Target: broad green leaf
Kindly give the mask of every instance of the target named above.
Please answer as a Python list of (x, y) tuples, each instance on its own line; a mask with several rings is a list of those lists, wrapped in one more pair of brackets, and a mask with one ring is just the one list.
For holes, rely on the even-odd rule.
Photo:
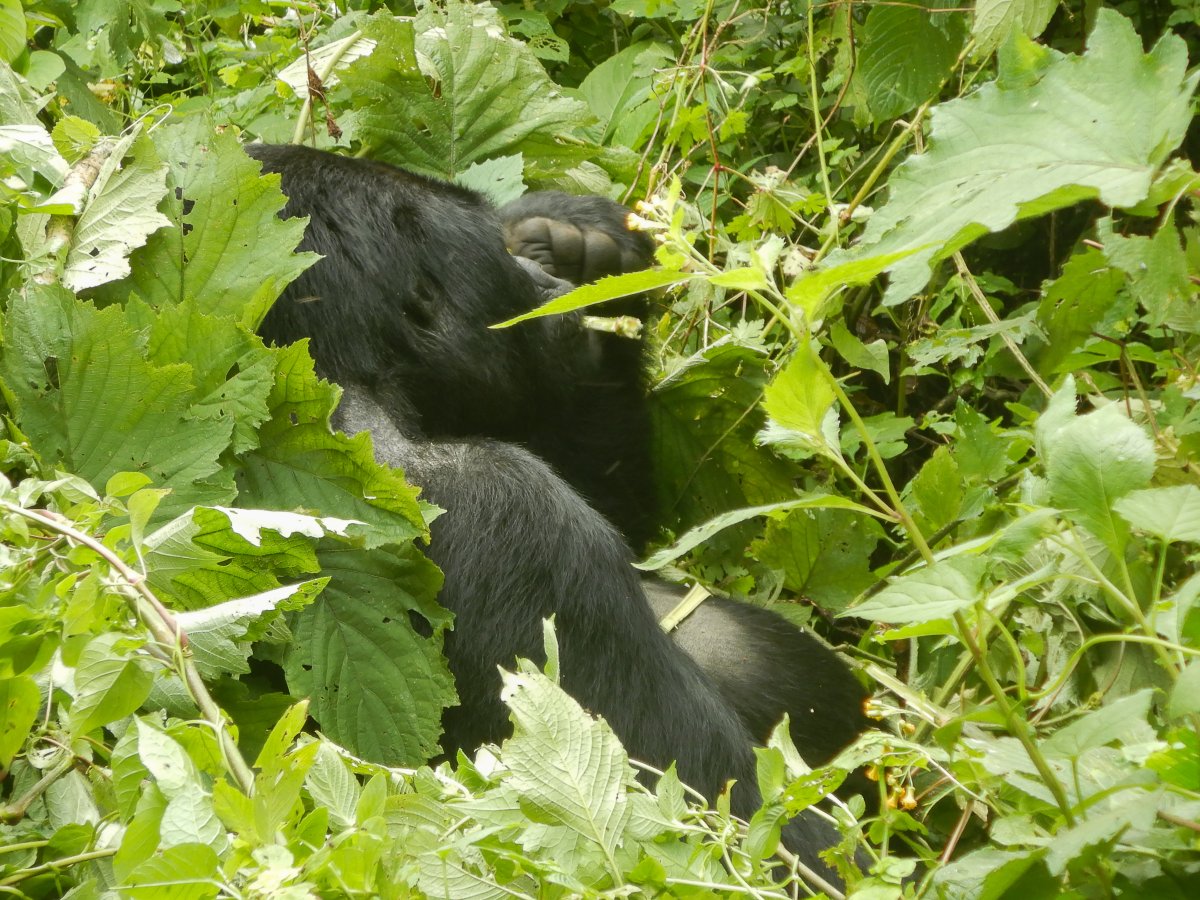
[(0, 769), (8, 769), (13, 759), (23, 746), (29, 731), (36, 719), (41, 703), (41, 693), (32, 676), (22, 675), (14, 678), (0, 678)]
[(498, 207), (517, 199), (525, 192), (526, 188), (523, 178), (524, 158), (518, 153), (472, 163), (455, 177), (455, 183), (461, 186), (481, 193)]
[[(319, 523), (332, 521), (331, 533), (339, 533), (348, 525), (344, 520), (312, 519), (306, 529), (285, 537), (270, 526), (291, 530), (302, 517), (294, 513), (276, 513), (267, 511), (196, 507), (155, 531), (145, 541), (144, 556), (149, 567), (149, 581), (154, 590), (183, 609), (205, 608), (220, 602), (272, 590), (280, 585), (279, 577), (291, 578), (316, 573), (319, 569), (312, 540), (303, 535), (308, 527), (324, 533)], [(230, 523), (236, 519), (243, 533), (238, 534)]]
[(312, 604), (328, 579), (315, 579), (310, 581), (278, 588), (255, 595), (221, 603), (192, 612), (179, 613), (175, 618), (187, 636), (197, 670), (207, 679), (214, 679), (223, 674), (244, 674), (250, 671), (248, 660), (252, 650), (251, 641), (265, 633), (268, 624), (284, 611), (301, 609)]
[(690, 530), (673, 544), (654, 553), (636, 567), (645, 570), (654, 570), (682, 556), (695, 547), (707, 541), (723, 530), (739, 523), (763, 516), (772, 516), (798, 509), (831, 509), (848, 510), (868, 515), (878, 514), (867, 508), (841, 497), (825, 494), (814, 494), (785, 501), (753, 507), (737, 509), (719, 515), (701, 525)]
[(76, 696), (71, 706), (70, 720), (73, 733), (81, 736), (97, 728), (123, 718), (138, 709), (148, 696), (153, 682), (153, 675), (148, 669), (145, 659), (134, 654), (138, 643), (118, 633), (109, 632), (99, 635), (91, 640), (81, 653), (75, 670)]
[[(438, 742), (442, 709), (454, 700), (453, 682), (441, 653), (442, 632), (450, 623), (450, 614), (431, 601), (440, 581), (435, 566), (418, 550), (410, 544), (394, 548), (379, 548), (371, 552), (331, 547), (320, 553), (322, 574), (332, 579), (315, 603), (292, 618), (293, 642), (284, 665), (291, 692), (310, 698), (310, 714), (320, 723), (322, 732), (363, 758), (388, 764), (421, 764), (432, 756)], [(428, 621), (433, 636), (417, 635), (411, 620), (414, 613)]]
[(579, 92), (588, 103), (591, 111), (601, 122), (604, 128), (603, 142), (636, 148), (641, 146), (641, 136), (659, 115), (659, 105), (653, 94), (655, 69), (668, 64), (676, 58), (674, 52), (664, 45), (650, 42), (639, 42), (623, 49), (593, 66), (579, 86)]
[(967, 609), (983, 598), (979, 588), (979, 562), (968, 558), (957, 557), (944, 560), (910, 574), (891, 579), (885, 588), (861, 603), (837, 615), (891, 624), (921, 623), (948, 618), (957, 612)]
[(931, 535), (958, 518), (964, 501), (964, 484), (956, 459), (946, 447), (942, 446), (933, 453), (910, 483), (907, 490), (916, 502), (919, 509), (922, 531)]
[(0, 60), (10, 64), (26, 49), (26, 28), (24, 15), (21, 3), (16, 0), (0, 0)]
[(148, 135), (124, 138), (105, 159), (95, 180), (89, 189), (76, 220), (62, 275), (63, 284), (74, 291), (81, 291), (122, 278), (130, 273), (130, 252), (145, 244), (150, 235), (171, 223), (156, 209), (166, 190), (167, 167), (160, 161)]
[(1114, 511), (1113, 503), (1130, 492), (1147, 486), (1154, 471), (1155, 456), (1153, 443), (1143, 430), (1128, 419), (1115, 403), (1072, 420), (1045, 443), (1045, 462), (1052, 498), (1055, 504), (1065, 509), (1118, 556), (1127, 540), (1128, 526)]
[(195, 300), (189, 299), (177, 304), (160, 307), (157, 313), (139, 300), (126, 305), (127, 315), (132, 323), (148, 332), (147, 355), (150, 362), (173, 363), (185, 362), (191, 365), (197, 398), (191, 412), (193, 418), (219, 423), (234, 422), (230, 450), (238, 454), (258, 445), (258, 428), (270, 415), (267, 402), (275, 377), (276, 354), (266, 348), (260, 339), (232, 319), (203, 313)]
[(875, 372), (880, 375), (885, 384), (889, 384), (891, 377), (889, 354), (886, 342), (882, 339), (877, 339), (866, 345), (849, 331), (841, 321), (835, 321), (830, 330), (830, 339), (834, 347), (846, 362), (853, 366)]
[(1123, 319), (1132, 321), (1134, 312), (1131, 301), (1118, 293), (1124, 282), (1121, 272), (1107, 264), (1101, 251), (1089, 248), (1071, 257), (1065, 265), (1060, 276), (1046, 285), (1038, 309), (1038, 324), (1045, 333), (1045, 346), (1035, 358), (1042, 372), (1059, 372), (1070, 367), (1069, 355), (1095, 339), (1094, 333), (1105, 333)]
[(811, 324), (833, 315), (840, 307), (835, 301), (837, 292), (846, 288), (870, 283), (880, 274), (923, 249), (926, 245), (919, 245), (891, 252), (860, 254), (858, 258), (846, 259), (836, 264), (828, 263), (822, 267), (810, 269), (801, 274), (786, 290), (786, 298), (803, 311), (806, 322)]
[(937, 13), (919, 4), (906, 5), (877, 5), (870, 8), (863, 27), (856, 75), (863, 81), (874, 122), (883, 122), (903, 114), (934, 95), (951, 72), (962, 43), (963, 30), (956, 16), (953, 20), (954, 27), (949, 27), (951, 16), (945, 12)]
[(566, 161), (581, 162), (595, 153), (579, 132), (592, 119), (583, 102), (566, 97), (550, 80), (530, 49), (507, 37), (498, 14), (488, 7), (453, 4), (444, 9), (433, 4), (422, 7), (415, 20), (405, 21), (381, 14), (372, 18), (363, 31), (379, 44), (370, 56), (356, 61), (341, 73), (342, 88), (358, 110), (358, 134), (370, 149), (370, 155), (426, 174), (452, 179), (474, 162), (520, 152), (529, 166), (550, 159), (560, 169)]
[(856, 249), (829, 254), (824, 268), (909, 250), (913, 255), (887, 268), (893, 273), (884, 302), (896, 305), (920, 290), (930, 280), (930, 266), (985, 233), (1002, 230), (1016, 220), (1039, 215), (1093, 197), (1110, 206), (1130, 207), (1146, 196), (1156, 171), (1182, 139), (1191, 117), (1190, 98), (1198, 76), (1187, 74), (1187, 55), (1183, 40), (1171, 34), (1161, 39), (1149, 54), (1143, 54), (1141, 40), (1129, 22), (1112, 10), (1101, 9), (1083, 56), (1067, 56), (1018, 36), (1001, 58), (999, 79), (964, 98), (940, 105), (932, 111), (928, 151), (911, 157), (890, 177), (890, 200), (872, 216)]
[(1124, 735), (1134, 733), (1144, 725), (1154, 694), (1150, 689), (1144, 689), (1120, 698), (1071, 722), (1058, 730), (1042, 743), (1043, 749), (1048, 755), (1068, 759), (1076, 759), (1086, 751), (1121, 739)]
[(156, 513), (165, 519), (195, 504), (228, 502), (234, 495), (231, 471), (222, 470), (219, 458), (229, 445), (234, 422), (197, 420), (191, 366), (180, 364), (157, 366), (145, 360), (144, 336), (135, 332), (118, 306), (99, 310), (54, 287), (30, 288), (10, 302), (4, 335), (7, 352), (0, 356), (0, 374), (15, 401), (16, 419), (25, 433), (36, 436), (37, 451), (46, 459), (100, 486), (118, 472), (144, 472), (157, 487), (171, 489)]
[(328, 809), (334, 822), (346, 827), (353, 826), (357, 820), (356, 811), (360, 796), (359, 784), (344, 758), (328, 743), (322, 741), (315, 760), (303, 783), (316, 804)]
[(399, 473), (376, 464), (366, 432), (351, 438), (329, 432), (329, 419), (340, 392), (334, 385), (316, 379), (305, 341), (280, 350), (275, 384), (268, 400), (271, 418), (260, 430), (260, 446), (241, 457), (239, 504), (266, 509), (313, 511), (362, 523), (353, 526), (353, 534), (365, 536), (368, 548), (390, 541), (405, 542), (428, 532), (415, 493)]
[(202, 844), (181, 844), (164, 850), (135, 868), (120, 886), (121, 896), (137, 900), (209, 900), (218, 896), (223, 883), (218, 855), (209, 847)]
[(1062, 875), (1070, 864), (1083, 856), (1086, 849), (1098, 845), (1112, 846), (1125, 833), (1131, 830), (1144, 833), (1153, 825), (1161, 799), (1155, 792), (1138, 790), (1122, 792), (1120, 800), (1107, 809), (1090, 809), (1087, 817), (1073, 827), (1060, 829), (1055, 832), (1053, 841), (1048, 842), (1045, 860), (1051, 875)]
[(763, 538), (752, 545), (752, 552), (762, 563), (782, 571), (787, 590), (808, 598), (825, 611), (839, 611), (878, 580), (870, 566), (871, 553), (884, 534), (875, 520), (858, 510), (830, 507), (805, 506), (790, 512), (784, 517), (770, 516)]
[(232, 130), (217, 134), (200, 114), (176, 125), (161, 126), (153, 133), (160, 156), (171, 164), (169, 183), (173, 190), (160, 207), (171, 222), (132, 256), (133, 274), (123, 282), (106, 290), (104, 296), (116, 300), (134, 293), (152, 307), (159, 308), (190, 300), (204, 314), (233, 318), (253, 330), (283, 289), (318, 257), (312, 253), (293, 254), (303, 234), (305, 219), (278, 219), (285, 200), (278, 187), (279, 175), (259, 176), (260, 164), (246, 156)]
[(534, 310), (491, 326), (497, 328), (509, 327), (530, 319), (551, 315), (567, 313), (603, 302), (685, 282), (694, 276), (679, 271), (658, 269), (648, 269), (642, 271), (604, 277), (591, 284), (582, 286), (549, 301)]
[[(1171, 719), (1180, 720), (1200, 714), (1200, 660), (1193, 658), (1183, 670), (1171, 691), (1168, 707), (1168, 714)], [(0, 762), (4, 757), (0, 756)]]
[(41, 127), (37, 114), (42, 104), (38, 102), (35, 94), (28, 83), (15, 73), (7, 61), (0, 60), (0, 125), (28, 125)]
[(1058, 893), (1059, 883), (1050, 877), (1043, 864), (1045, 849), (1011, 850), (988, 846), (971, 852), (938, 869), (933, 875), (933, 882), (939, 891), (939, 896), (976, 900), (1002, 900), (1013, 895), (1009, 889), (1019, 881), (1040, 896), (1053, 896)]
[(1169, 220), (1153, 237), (1110, 235), (1104, 236), (1104, 254), (1112, 265), (1129, 275), (1131, 292), (1145, 311), (1147, 324), (1153, 327), (1166, 326), (1175, 330), (1193, 333), (1200, 332), (1200, 314), (1198, 310), (1196, 286), (1191, 282), (1188, 262), (1177, 230)]
[(605, 721), (592, 719), (567, 694), (541, 674), (528, 668), (518, 673), (503, 672), (502, 698), (511, 709), (515, 735), (504, 744), (504, 760), (510, 771), (510, 783), (521, 793), (522, 809), (535, 821), (566, 827), (600, 845), (610, 855), (617, 847), (630, 813), (625, 789), (633, 783), (633, 772), (621, 745)]
[(791, 358), (764, 392), (763, 408), (774, 423), (800, 436), (819, 451), (828, 452), (830, 448), (824, 426), (827, 415), (833, 407), (835, 396), (829, 381), (830, 374), (808, 341), (803, 341), (797, 347)]
[(1135, 491), (1117, 501), (1113, 508), (1136, 529), (1155, 535), (1165, 541), (1173, 542), (1178, 541), (1200, 543), (1200, 489), (1195, 485), (1189, 484), (1170, 487)]
[(982, 56), (995, 52), (1013, 33), (1019, 33), (1028, 38), (1037, 38), (1048, 24), (1059, 4), (1057, 0), (976, 0), (972, 33), (976, 43), (976, 54)]

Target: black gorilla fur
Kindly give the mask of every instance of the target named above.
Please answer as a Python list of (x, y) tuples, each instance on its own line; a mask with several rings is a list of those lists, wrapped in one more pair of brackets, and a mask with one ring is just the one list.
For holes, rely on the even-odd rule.
[[(759, 803), (751, 745), (767, 719), (777, 720), (793, 698), (775, 694), (756, 706), (757, 672), (739, 682), (729, 665), (714, 681), (658, 627), (626, 539), (640, 544), (651, 494), (640, 352), (637, 342), (584, 329), (578, 316), (544, 318), (495, 332), (485, 326), (536, 307), (558, 285), (508, 254), (498, 213), (476, 193), (387, 166), (298, 147), (248, 147), (267, 171), (279, 172), (288, 202), (283, 215), (311, 217), (302, 246), (326, 257), (289, 286), (262, 325), (263, 338), (281, 344), (309, 336), (319, 371), (347, 390), (334, 424), (349, 433), (371, 431), (379, 460), (399, 468), (447, 513), (435, 520), (429, 554), (446, 575), (440, 601), (456, 615), (445, 649), (462, 702), (444, 715), (446, 752), (504, 738), (509, 728), (497, 671), (518, 656), (541, 659), (541, 619), (556, 615), (563, 685), (583, 706), (605, 717), (633, 756), (660, 767), (677, 760), (680, 778), (711, 797), (734, 778), (733, 811), (748, 816)], [(616, 206), (593, 198), (535, 195), (506, 211), (508, 239), (535, 258), (538, 237), (562, 241), (561, 222), (582, 235), (580, 261), (555, 270), (582, 279), (647, 257), (644, 241), (625, 230)], [(823, 819), (808, 813), (786, 826), (783, 840), (810, 868), (836, 881), (816, 854), (838, 838)], [(856, 734), (861, 714), (840, 695), (820, 707), (832, 725), (799, 749), (829, 756), (828, 734)], [(777, 666), (794, 670), (799, 685), (817, 668), (835, 667), (837, 683), (852, 676), (823, 648), (812, 657), (759, 660), (777, 678)], [(765, 624), (760, 646), (787, 654), (797, 649), (772, 635), (780, 625), (805, 638), (776, 616), (766, 624), (750, 616), (729, 620), (748, 633)]]

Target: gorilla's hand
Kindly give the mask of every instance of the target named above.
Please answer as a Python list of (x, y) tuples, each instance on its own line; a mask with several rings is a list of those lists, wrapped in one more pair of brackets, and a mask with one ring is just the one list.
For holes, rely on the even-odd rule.
[(587, 283), (604, 276), (639, 270), (648, 266), (652, 257), (653, 245), (646, 235), (630, 230), (627, 223), (629, 211), (620, 205), (601, 197), (572, 195), (555, 191), (530, 192), (500, 209), (506, 244), (512, 255), (535, 261), (547, 274), (575, 285)]

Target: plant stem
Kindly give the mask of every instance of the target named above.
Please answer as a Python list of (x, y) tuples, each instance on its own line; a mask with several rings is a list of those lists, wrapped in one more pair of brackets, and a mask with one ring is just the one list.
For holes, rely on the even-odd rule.
[(0, 501), (0, 508), (38, 523), (95, 552), (108, 562), (134, 592), (130, 602), (139, 620), (159, 643), (172, 648), (177, 671), (202, 715), (214, 728), (227, 768), (243, 792), (248, 795), (253, 793), (254, 774), (241, 755), (228, 729), (223, 712), (208, 692), (186, 648), (186, 636), (171, 613), (147, 586), (144, 576), (132, 569), (112, 550), (90, 536), (76, 529), (56, 514), (41, 510), (28, 510), (6, 501)]

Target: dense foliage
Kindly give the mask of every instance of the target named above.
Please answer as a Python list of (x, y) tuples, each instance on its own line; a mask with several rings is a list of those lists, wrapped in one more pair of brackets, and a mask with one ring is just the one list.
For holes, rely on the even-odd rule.
[[(1199, 9), (1191, 0), (1110, 3), (1007, 0), (761, 4), (664, 0), (483, 5), (130, 0), (0, 0), (0, 537), (0, 892), (29, 897), (596, 896), (787, 896), (803, 887), (771, 872), (780, 818), (810, 806), (848, 771), (865, 764), (879, 783), (878, 815), (857, 798), (830, 810), (846, 840), (837, 852), (853, 897), (1195, 897), (1200, 889), (1200, 235), (1193, 113)], [(419, 550), (433, 512), (398, 473), (374, 464), (369, 440), (329, 433), (339, 389), (316, 378), (305, 346), (267, 348), (252, 333), (277, 296), (313, 259), (293, 253), (303, 225), (276, 218), (284, 198), (239, 147), (247, 139), (335, 146), (472, 186), (502, 201), (542, 186), (640, 199), (640, 222), (659, 242), (657, 270), (605, 280), (555, 301), (559, 311), (665, 286), (650, 325), (660, 548), (643, 565), (775, 608), (842, 647), (873, 691), (880, 726), (828, 768), (809, 773), (781, 737), (759, 756), (764, 808), (748, 825), (694, 803), (672, 772), (645, 789), (612, 733), (558, 691), (552, 627), (544, 673), (525, 663), (506, 680), (515, 738), (434, 770), (440, 710), (455, 698), (440, 646), (451, 617), (435, 603), (440, 575)], [(855, 845), (870, 854), (870, 871), (853, 866)]]

